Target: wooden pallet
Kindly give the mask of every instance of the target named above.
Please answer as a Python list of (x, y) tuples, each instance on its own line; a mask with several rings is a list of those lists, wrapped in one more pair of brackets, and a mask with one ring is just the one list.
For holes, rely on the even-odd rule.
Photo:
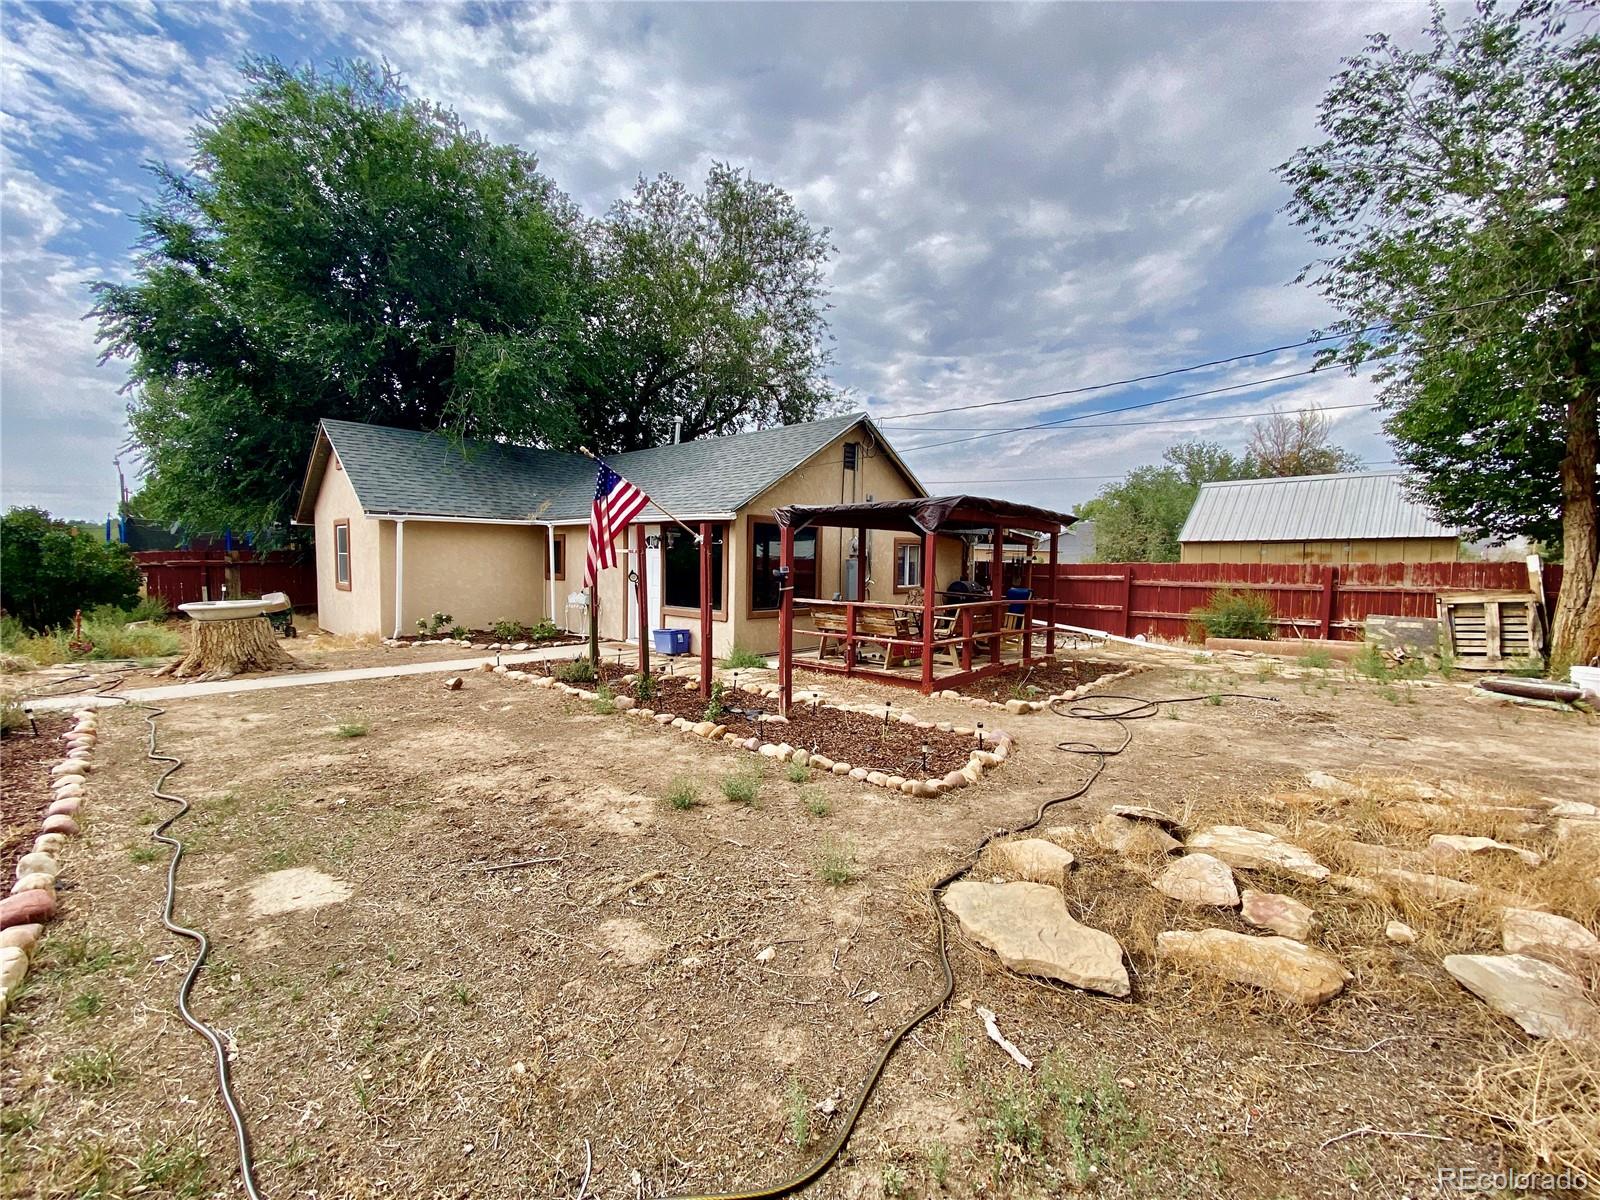
[(1457, 668), (1472, 670), (1496, 670), (1525, 664), (1531, 659), (1541, 659), (1544, 645), (1543, 613), (1539, 602), (1528, 592), (1441, 590), (1438, 594), (1438, 609), (1448, 648)]

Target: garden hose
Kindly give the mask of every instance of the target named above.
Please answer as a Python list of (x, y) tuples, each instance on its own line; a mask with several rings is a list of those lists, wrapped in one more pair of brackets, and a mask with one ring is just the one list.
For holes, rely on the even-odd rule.
[(254, 1163), (248, 1127), (233, 1091), (227, 1049), (217, 1031), (193, 1015), (188, 1002), (193, 986), (208, 956), (210, 945), (204, 932), (178, 924), (173, 918), (178, 870), (184, 847), (179, 839), (167, 834), (165, 830), (190, 810), (189, 801), (162, 790), (168, 778), (183, 766), (183, 759), (157, 752), (157, 719), (165, 710), (146, 704), (122, 701), (147, 711), (148, 738), (146, 758), (152, 762), (169, 764), (152, 787), (152, 795), (180, 807), (157, 826), (151, 835), (154, 840), (172, 848), (167, 874), (165, 901), (160, 921), (167, 930), (197, 944), (197, 952), (178, 990), (177, 1007), (185, 1023), (208, 1041), (213, 1049), (220, 1093), (235, 1135), (242, 1183), (249, 1200), (263, 1200), (256, 1182)]
[(954, 991), (954, 975), (948, 952), (946, 929), (937, 898), (942, 891), (967, 873), (992, 841), (1036, 828), (1051, 807), (1084, 796), (1098, 779), (1108, 759), (1122, 753), (1133, 739), (1126, 722), (1154, 717), (1162, 705), (1208, 701), (1215, 703), (1227, 698), (1276, 702), (1276, 698), (1240, 693), (1211, 694), (1151, 699), (1106, 693), (1093, 698), (1097, 701), (1118, 700), (1129, 702), (1127, 707), (1108, 712), (1078, 701), (1063, 708), (1064, 700), (1051, 701), (1050, 710), (1057, 715), (1088, 721), (1108, 721), (1117, 725), (1124, 737), (1119, 745), (1108, 748), (1081, 741), (1057, 741), (1055, 749), (1095, 759), (1088, 775), (1074, 790), (1041, 802), (1031, 820), (1011, 828), (994, 830), (983, 837), (960, 865), (930, 885), (925, 896), (935, 921), (937, 949), (942, 976), (941, 989), (928, 1003), (908, 1017), (886, 1043), (869, 1072), (853, 1104), (833, 1136), (813, 1162), (798, 1173), (772, 1184), (723, 1192), (681, 1193), (670, 1200), (768, 1200), (801, 1190), (820, 1178), (837, 1160), (894, 1052), (916, 1027), (948, 1002)]

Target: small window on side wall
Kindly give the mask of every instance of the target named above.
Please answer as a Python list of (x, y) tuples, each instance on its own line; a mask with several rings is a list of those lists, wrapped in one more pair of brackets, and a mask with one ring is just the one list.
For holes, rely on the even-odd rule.
[(922, 544), (918, 541), (900, 541), (895, 544), (895, 572), (894, 587), (900, 591), (909, 591), (922, 585)]
[(339, 521), (333, 526), (335, 571), (336, 586), (343, 590), (349, 590), (351, 586), (350, 526), (348, 521)]
[(546, 558), (545, 567), (545, 578), (549, 580), (552, 576), (551, 562), (553, 558), (554, 568), (553, 579), (562, 580), (566, 579), (565, 560), (565, 553), (567, 537), (563, 534), (554, 534), (551, 543), (552, 553)]

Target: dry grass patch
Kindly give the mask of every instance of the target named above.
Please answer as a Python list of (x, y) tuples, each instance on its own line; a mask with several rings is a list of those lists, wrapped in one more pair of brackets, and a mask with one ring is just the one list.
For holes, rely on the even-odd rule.
[(1468, 1090), (1466, 1106), (1523, 1156), (1530, 1168), (1557, 1173), (1563, 1170), (1584, 1173), (1595, 1187), (1600, 1187), (1600, 1045), (1549, 1042), (1478, 1069)]

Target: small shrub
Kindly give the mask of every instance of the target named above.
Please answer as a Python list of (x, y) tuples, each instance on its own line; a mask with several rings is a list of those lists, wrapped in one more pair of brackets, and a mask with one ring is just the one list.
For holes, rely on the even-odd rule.
[(71, 1086), (87, 1089), (98, 1089), (111, 1086), (119, 1078), (120, 1070), (112, 1051), (106, 1049), (86, 1051), (64, 1060), (59, 1070), (60, 1078)]
[(610, 686), (602, 685), (597, 689), (597, 697), (593, 702), (593, 708), (596, 713), (602, 715), (609, 715), (616, 712), (615, 695)]
[(470, 632), (466, 627), (458, 624), (451, 626), (448, 632), (448, 636), (458, 640), (464, 640), (469, 638)]
[(654, 699), (657, 694), (659, 686), (657, 676), (647, 672), (638, 676), (634, 685), (634, 692), (637, 700), (644, 703)]
[(1263, 594), (1219, 589), (1211, 594), (1205, 606), (1191, 610), (1191, 617), (1204, 631), (1206, 636), (1221, 638), (1267, 639), (1274, 637), (1273, 609), (1269, 600)]
[(816, 817), (825, 817), (831, 813), (831, 807), (820, 789), (813, 787), (808, 787), (801, 792), (802, 803), (809, 814)]
[(787, 1095), (786, 1103), (789, 1134), (796, 1147), (803, 1148), (810, 1139), (810, 1103), (808, 1095), (803, 1086), (796, 1081), (791, 1081)]
[(704, 720), (715, 722), (719, 721), (726, 712), (725, 700), (726, 696), (726, 685), (720, 679), (712, 681), (709, 700), (704, 712)]
[(364, 723), (341, 723), (335, 730), (333, 736), (339, 739), (352, 739), (366, 736), (370, 728)]
[(562, 664), (555, 669), (555, 676), (558, 680), (572, 685), (592, 683), (596, 677), (594, 665), (588, 658), (580, 657)]
[(758, 669), (768, 667), (768, 658), (764, 655), (738, 647), (734, 647), (725, 658), (721, 660), (720, 666), (725, 669), (733, 670)]
[(80, 993), (67, 1003), (66, 1010), (69, 1019), (80, 1020), (97, 1014), (104, 1008), (104, 997), (100, 992), (91, 990)]
[(442, 632), (450, 628), (455, 623), (452, 615), (436, 611), (430, 617), (417, 619), (416, 625), (419, 635), (427, 637), (440, 637)]
[(785, 774), (786, 778), (790, 783), (799, 784), (807, 783), (811, 777), (811, 773), (807, 767), (792, 762), (787, 765)]
[(1332, 665), (1333, 659), (1330, 651), (1324, 647), (1313, 647), (1302, 658), (1303, 664), (1310, 668), (1320, 670), (1328, 670)]
[(897, 1198), (904, 1195), (907, 1187), (907, 1176), (905, 1170), (897, 1164), (889, 1163), (882, 1168), (880, 1181), (883, 1193), (886, 1197)]
[(665, 796), (667, 802), (674, 810), (687, 811), (698, 803), (698, 789), (693, 782), (680, 777), (672, 782)]
[(732, 802), (754, 807), (757, 801), (760, 787), (760, 779), (754, 775), (743, 774), (726, 777), (722, 781), (721, 786), (725, 798)]
[(531, 640), (529, 628), (518, 621), (506, 620), (498, 620), (491, 625), (491, 629), (497, 639), (503, 642), (513, 642)]
[(822, 882), (830, 886), (842, 886), (852, 881), (859, 872), (852, 853), (846, 844), (834, 842), (830, 842), (823, 845), (818, 865), (818, 875)]
[(14, 701), (6, 700), (0, 707), (0, 735), (11, 735), (20, 732), (29, 725), (27, 716), (22, 706)]
[(542, 619), (527, 630), (528, 639), (535, 642), (552, 640), (562, 636), (562, 630), (551, 621), (547, 619)]
[(949, 1163), (949, 1147), (941, 1142), (935, 1142), (928, 1148), (926, 1157), (929, 1172), (936, 1186), (943, 1187), (948, 1173)]

